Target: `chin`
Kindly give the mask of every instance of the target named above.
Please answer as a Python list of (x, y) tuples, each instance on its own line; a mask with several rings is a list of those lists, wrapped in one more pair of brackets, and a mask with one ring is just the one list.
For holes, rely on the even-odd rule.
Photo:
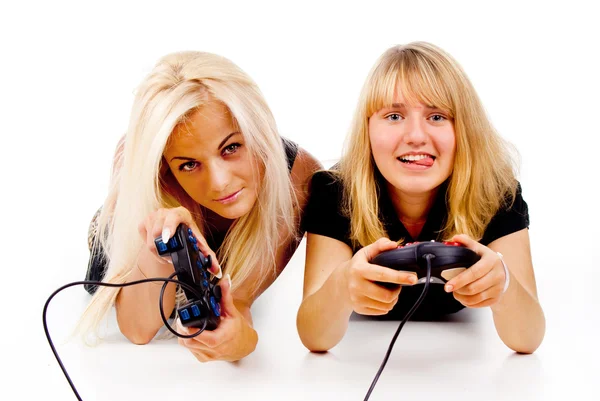
[(251, 209), (251, 205), (243, 204), (230, 205), (232, 206), (222, 207), (222, 206), (218, 209), (214, 211), (222, 217), (227, 219), (234, 220), (244, 216), (249, 213)]
[(436, 180), (411, 177), (406, 177), (406, 178), (399, 180), (392, 185), (397, 189), (402, 192), (409, 194), (422, 194), (431, 192), (437, 189), (445, 180)]

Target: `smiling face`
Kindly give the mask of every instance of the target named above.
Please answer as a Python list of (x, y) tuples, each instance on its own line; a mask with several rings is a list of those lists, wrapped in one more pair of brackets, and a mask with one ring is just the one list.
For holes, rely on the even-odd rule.
[(219, 102), (211, 101), (197, 110), (187, 118), (185, 123), (178, 126), (173, 132), (163, 153), (164, 158), (177, 181), (187, 194), (200, 205), (227, 219), (236, 219), (248, 213), (252, 208), (258, 196), (258, 186), (261, 169), (255, 162), (247, 147), (243, 136), (237, 127), (227, 107)]
[(449, 177), (453, 168), (456, 144), (453, 122), (445, 111), (421, 103), (408, 104), (401, 95), (397, 94), (392, 105), (376, 112), (369, 119), (369, 136), (373, 157), (379, 170), (388, 183), (388, 190), (397, 196), (433, 194), (439, 185)]

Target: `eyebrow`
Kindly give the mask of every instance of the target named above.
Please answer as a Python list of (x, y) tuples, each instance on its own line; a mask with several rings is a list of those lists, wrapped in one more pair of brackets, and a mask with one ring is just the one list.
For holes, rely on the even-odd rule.
[[(232, 137), (236, 135), (241, 133), (236, 131), (236, 132), (231, 133), (224, 138), (220, 143), (217, 148), (218, 150), (222, 148), (227, 141)], [(195, 159), (193, 158), (181, 156), (176, 156), (172, 158), (171, 157), (171, 161), (176, 160), (195, 161)]]
[[(404, 108), (407, 106), (403, 103), (394, 103), (389, 107), (392, 108)], [(438, 109), (440, 108), (430, 105), (426, 105), (425, 108), (430, 109)]]
[(241, 133), (239, 132), (233, 132), (225, 137), (221, 142), (217, 148), (217, 149), (221, 149), (224, 144), (233, 136)]

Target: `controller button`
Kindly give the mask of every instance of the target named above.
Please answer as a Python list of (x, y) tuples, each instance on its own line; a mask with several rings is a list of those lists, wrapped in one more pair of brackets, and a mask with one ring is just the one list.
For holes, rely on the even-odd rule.
[(210, 301), (211, 307), (215, 315), (215, 316), (219, 317), (220, 315), (220, 306), (214, 297), (210, 297)]
[(168, 249), (166, 244), (165, 244), (161, 241), (160, 240), (157, 244), (157, 246), (159, 253), (165, 252)]
[(207, 280), (203, 280), (202, 282), (202, 286), (205, 288), (209, 287), (208, 286), (208, 282)]
[(195, 251), (199, 251), (199, 249), (197, 245), (198, 244), (193, 244), (193, 247)]
[(192, 313), (194, 317), (196, 317), (200, 316), (200, 310), (197, 305), (192, 305), (191, 308)]
[(201, 262), (199, 261), (201, 260), (197, 260), (196, 263), (196, 265), (198, 269), (202, 269), (202, 267), (203, 267)]
[(193, 234), (193, 232), (191, 228), (188, 228), (188, 235), (192, 236)]
[(172, 237), (168, 242), (168, 246), (172, 249), (177, 247), (178, 246), (178, 242), (176, 237)]
[(203, 270), (202, 273), (204, 279), (208, 279), (208, 275), (207, 275), (206, 271)]
[(188, 239), (191, 243), (196, 244), (197, 242), (196, 238), (190, 235), (189, 237), (188, 235)]
[(458, 242), (446, 241), (444, 242), (443, 243), (443, 244), (451, 246), (462, 246), (462, 244)]
[(190, 318), (190, 317), (189, 313), (187, 309), (184, 309), (180, 311), (180, 315), (183, 321), (184, 320), (189, 320)]

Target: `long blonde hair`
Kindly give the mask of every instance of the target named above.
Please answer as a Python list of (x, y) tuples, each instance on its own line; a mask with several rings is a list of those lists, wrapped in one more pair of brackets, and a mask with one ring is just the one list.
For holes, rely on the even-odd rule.
[(410, 104), (419, 102), (439, 108), (448, 113), (453, 120), (456, 139), (456, 150), (453, 171), (449, 179), (446, 197), (448, 216), (446, 223), (441, 232), (441, 237), (445, 240), (460, 232), (480, 240), (487, 225), (500, 208), (513, 201), (517, 188), (515, 156), (519, 157), (515, 149), (498, 135), (488, 118), (477, 94), (463, 70), (451, 56), (436, 46), (425, 42), (415, 42), (405, 45), (392, 47), (383, 53), (372, 68), (362, 89), (339, 168), (339, 174), (344, 186), (344, 208), (351, 221), (351, 239), (355, 245), (365, 246), (387, 234), (379, 217), (378, 197), (379, 193), (376, 177), (377, 168), (372, 155), (369, 138), (368, 122), (371, 115), (394, 102), (394, 95), (397, 89)]
[[(136, 94), (122, 153), (115, 161), (109, 193), (98, 220), (99, 230), (94, 247), (102, 246), (108, 265), (104, 281), (112, 283), (124, 283), (136, 264), (138, 253), (145, 243), (137, 231), (138, 224), (157, 208), (183, 206), (189, 209), (203, 231), (201, 208), (181, 188), (163, 161), (163, 152), (173, 131), (200, 107), (208, 102), (217, 101), (226, 105), (245, 139), (245, 144), (261, 168), (262, 174), (257, 201), (249, 213), (239, 218), (230, 228), (220, 249), (215, 251), (223, 270), (231, 276), (233, 290), (248, 279), (253, 269), (260, 269), (259, 277), (264, 281), (275, 273), (275, 255), (277, 247), (296, 233), (293, 218), (295, 199), (289, 175), (285, 153), (273, 116), (257, 86), (246, 73), (226, 58), (211, 53), (187, 51), (164, 56), (140, 85)], [(100, 286), (84, 314), (80, 329), (85, 332), (96, 328), (115, 302), (119, 289)], [(251, 283), (252, 291), (258, 291), (262, 281)]]

